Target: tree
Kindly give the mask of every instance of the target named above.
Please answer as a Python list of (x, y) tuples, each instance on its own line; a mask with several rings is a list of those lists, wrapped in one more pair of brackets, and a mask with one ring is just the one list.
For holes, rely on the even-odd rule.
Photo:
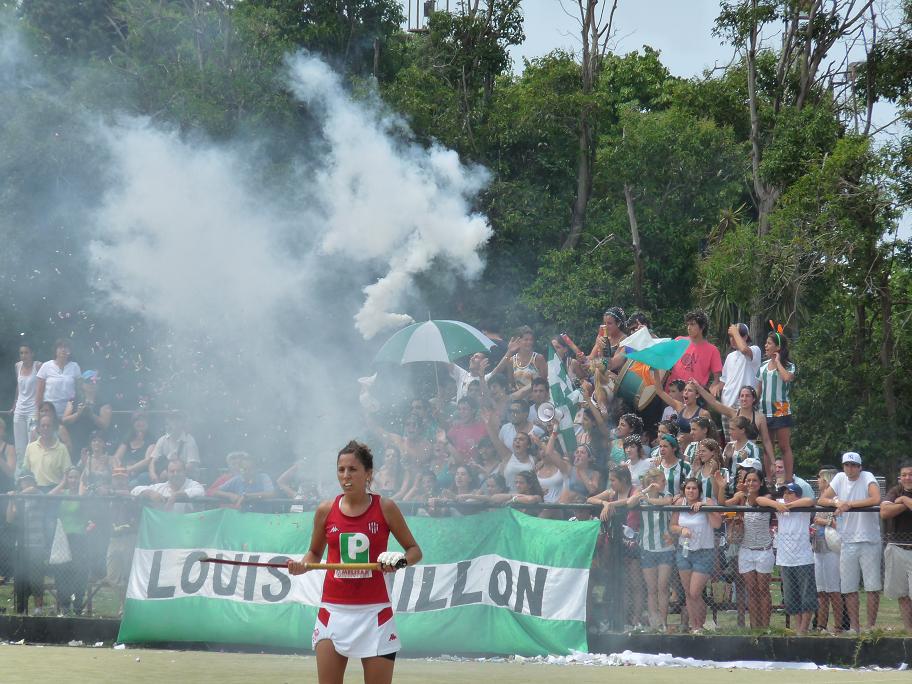
[(400, 34), (404, 19), (401, 3), (396, 0), (246, 0), (242, 3), (236, 3), (237, 12), (269, 17), (270, 31), (282, 43), (314, 52), (342, 71), (353, 74), (365, 75), (377, 72), (381, 48)]
[[(597, 87), (602, 68), (603, 59), (608, 49), (608, 43), (612, 36), (612, 27), (618, 0), (612, 0), (606, 19), (607, 0), (599, 7), (599, 0), (576, 0), (579, 11), (581, 39), (582, 43), (580, 68), (581, 92), (585, 101)], [(569, 232), (562, 249), (573, 249), (578, 243), (586, 224), (586, 213), (592, 190), (592, 170), (597, 142), (597, 132), (593, 120), (592, 103), (583, 101), (579, 114), (576, 183), (575, 198), (572, 207)]]

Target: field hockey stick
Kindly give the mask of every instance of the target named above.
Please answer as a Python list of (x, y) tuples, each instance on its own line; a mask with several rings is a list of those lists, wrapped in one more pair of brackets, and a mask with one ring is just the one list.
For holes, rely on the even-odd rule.
[[(381, 571), (381, 563), (307, 563), (303, 565), (305, 570), (364, 570)], [(231, 565), (235, 566), (266, 567), (287, 569), (287, 563), (276, 563), (264, 562), (242, 561), (207, 557), (200, 559), (200, 563), (211, 563)], [(395, 566), (398, 570), (407, 566), (405, 559), (401, 559)]]

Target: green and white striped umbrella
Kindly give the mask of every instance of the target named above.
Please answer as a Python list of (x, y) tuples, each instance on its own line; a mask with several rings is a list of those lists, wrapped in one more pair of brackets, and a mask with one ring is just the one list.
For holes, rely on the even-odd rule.
[(385, 362), (402, 364), (427, 361), (448, 363), (476, 352), (485, 352), (495, 345), (493, 341), (473, 327), (462, 322), (446, 320), (431, 320), (410, 325), (394, 334), (381, 348), (375, 357), (375, 362)]

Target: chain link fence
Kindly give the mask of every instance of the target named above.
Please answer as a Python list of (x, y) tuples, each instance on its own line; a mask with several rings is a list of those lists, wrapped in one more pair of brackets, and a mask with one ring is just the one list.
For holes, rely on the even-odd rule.
[[(628, 510), (622, 505), (603, 521), (594, 556), (589, 589), (589, 628), (592, 633), (653, 632), (657, 633), (708, 632), (727, 634), (789, 630), (799, 633), (836, 633), (857, 629), (912, 632), (908, 597), (912, 575), (912, 538), (896, 537), (888, 524), (882, 527), (877, 508), (852, 511), (855, 516), (875, 516), (880, 534), (871, 541), (849, 541), (843, 521), (828, 508), (774, 510), (769, 508), (706, 506), (696, 513), (683, 506), (649, 506)], [(144, 501), (127, 496), (0, 495), (0, 614), (115, 618), (121, 615)], [(407, 515), (468, 516), (488, 505), (438, 501), (399, 504)], [(578, 520), (598, 515), (602, 507), (579, 504), (525, 504), (523, 513)], [(267, 513), (313, 510), (316, 501), (273, 499), (258, 502), (247, 509)], [(223, 499), (193, 499), (197, 511), (226, 505)]]

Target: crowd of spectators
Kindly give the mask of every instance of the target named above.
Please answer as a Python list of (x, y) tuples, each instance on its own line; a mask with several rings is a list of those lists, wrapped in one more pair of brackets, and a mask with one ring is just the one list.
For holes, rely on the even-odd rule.
[[(912, 577), (912, 463), (901, 466), (900, 483), (883, 496), (874, 475), (864, 469), (856, 451), (842, 455), (841, 473), (831, 467), (805, 475), (818, 482), (817, 490), (796, 472), (791, 440), (794, 424), (791, 394), (799, 372), (789, 353), (789, 339), (778, 325), (756, 345), (745, 323), (731, 323), (725, 355), (705, 337), (710, 324), (703, 311), (688, 312), (682, 324), (687, 350), (667, 373), (651, 369), (627, 357), (629, 337), (650, 325), (642, 312), (627, 318), (618, 306), (607, 309), (589, 354), (563, 334), (549, 340), (559, 364), (548, 366), (546, 349), (535, 349), (535, 332), (526, 327), (490, 352), (471, 355), (466, 368), (454, 364), (436, 397), (415, 398), (401, 417), (401, 431), (373, 416), (368, 418), (384, 455), (373, 485), (376, 491), (402, 500), (421, 502), (420, 514), (462, 515), (474, 510), (468, 503), (508, 503), (536, 516), (581, 519), (595, 514), (581, 503), (600, 505), (605, 532), (619, 541), (600, 548), (619, 550), (626, 582), (624, 608), (629, 626), (666, 631), (670, 603), (678, 603), (682, 628), (699, 631), (714, 626), (706, 617), (707, 584), (722, 578), (741, 625), (768, 629), (773, 605), (772, 583), (781, 581), (780, 597), (791, 626), (800, 634), (813, 628), (833, 632), (876, 628), (881, 590), (898, 600), (905, 629), (912, 631), (909, 597)], [(573, 438), (569, 441), (550, 405), (553, 374), (559, 367), (575, 388)], [(724, 514), (700, 510), (711, 503), (757, 509)], [(687, 506), (687, 512), (643, 509), (639, 506)], [(866, 621), (859, 618), (859, 590), (866, 592)], [(638, 400), (647, 384), (656, 398), (644, 405)], [(835, 507), (833, 513), (813, 513), (816, 504)], [(636, 373), (636, 394), (628, 388), (630, 373)], [(529, 506), (544, 503), (568, 504), (562, 508)]]
[[(728, 573), (740, 622), (768, 628), (772, 605), (771, 584), (778, 564), (784, 608), (797, 631), (841, 630), (844, 605), (851, 630), (860, 630), (859, 588), (866, 592), (867, 628), (876, 626), (881, 589), (899, 601), (904, 626), (912, 631), (912, 464), (903, 464), (898, 485), (884, 495), (856, 452), (842, 456), (842, 473), (829, 467), (816, 474), (817, 490), (793, 471), (791, 390), (798, 376), (785, 333), (772, 329), (759, 349), (743, 323), (729, 326), (726, 358), (706, 338), (709, 322), (703, 311), (690, 312), (683, 321), (687, 350), (666, 374), (628, 358), (627, 336), (649, 331), (648, 316), (606, 309), (589, 354), (582, 351), (564, 334), (549, 340), (556, 360), (549, 368), (547, 351), (535, 349), (535, 332), (526, 326), (487, 353), (472, 354), (464, 367), (451, 363), (433, 397), (415, 396), (398, 416), (365, 409), (365, 422), (378, 457), (371, 490), (411, 504), (416, 515), (463, 516), (484, 505), (511, 505), (530, 515), (571, 520), (599, 516), (625, 576), (624, 619), (631, 626), (666, 631), (670, 608), (677, 604), (683, 629), (713, 627), (706, 617), (707, 584)], [(271, 477), (252, 454), (232, 451), (218, 477), (203, 477), (199, 450), (183, 413), (168, 413), (163, 435), (152, 434), (147, 414), (135, 412), (124, 435), (112, 435), (112, 408), (100, 390), (102, 376), (71, 361), (69, 342), (60, 340), (50, 361), (39, 363), (24, 344), (16, 367), (17, 393), (12, 413), (13, 444), (6, 437), (6, 423), (0, 420), (0, 490), (36, 495), (9, 499), (0, 533), (0, 578), (15, 578), (16, 611), (43, 612), (44, 577), (55, 578), (58, 612), (80, 614), (93, 582), (124, 588), (136, 533), (137, 506), (95, 505), (91, 496), (116, 495), (178, 512), (192, 510), (193, 500), (208, 495), (210, 504), (242, 508), (266, 498), (307, 499), (312, 485), (305, 461)], [(570, 433), (551, 397), (556, 369), (573, 388)], [(716, 503), (757, 509), (726, 514), (701, 509)], [(834, 507), (833, 512), (792, 511), (817, 504)], [(60, 505), (50, 508), (37, 495), (61, 497)], [(70, 552), (54, 560), (63, 533)], [(640, 403), (642, 388), (652, 389), (654, 400)], [(880, 514), (851, 510), (880, 505)], [(673, 512), (653, 506), (686, 506)]]

